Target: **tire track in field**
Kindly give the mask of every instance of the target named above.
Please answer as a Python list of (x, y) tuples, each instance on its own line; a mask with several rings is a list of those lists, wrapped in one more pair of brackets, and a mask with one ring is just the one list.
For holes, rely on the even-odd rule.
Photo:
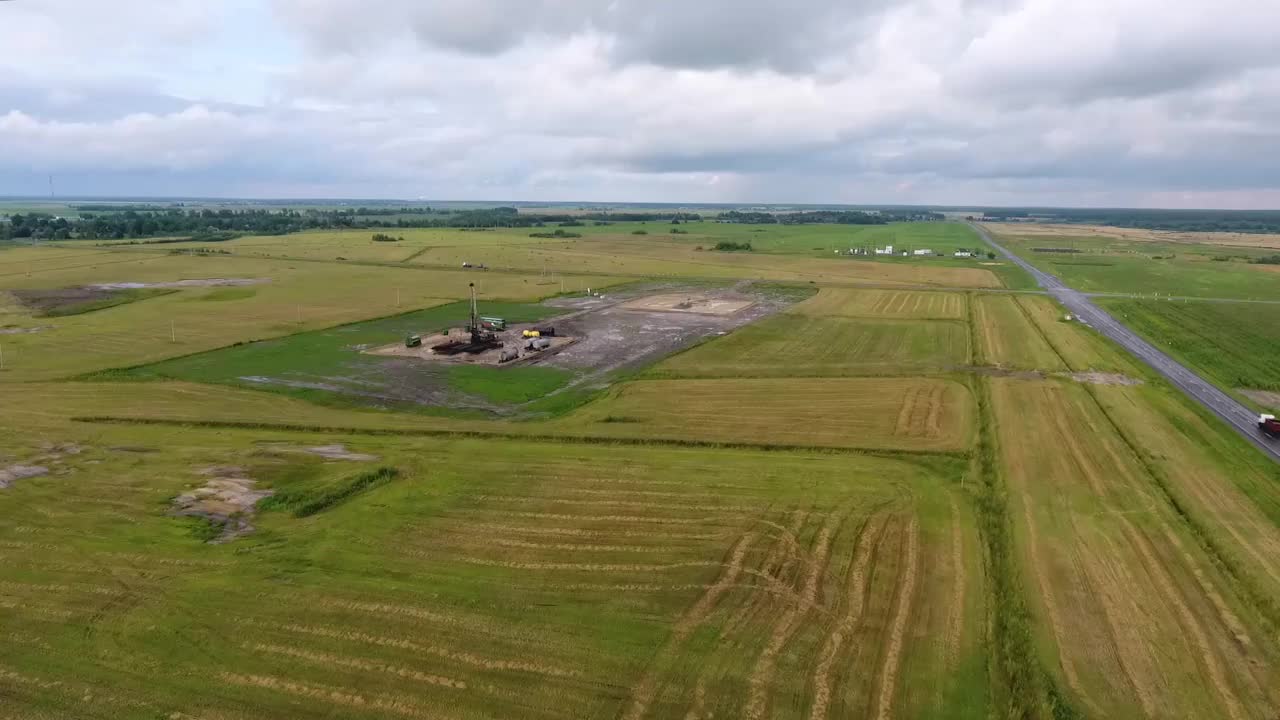
[(847, 608), (836, 628), (827, 638), (821, 651), (820, 660), (813, 677), (813, 701), (809, 716), (810, 720), (825, 720), (828, 714), (831, 696), (831, 675), (845, 640), (859, 626), (866, 603), (867, 581), (867, 569), (885, 531), (886, 519), (874, 518), (864, 526), (858, 539), (854, 559), (846, 586)]
[(522, 570), (580, 571), (587, 572), (662, 572), (676, 569), (700, 567), (713, 567), (722, 564), (715, 561), (691, 561), (661, 564), (617, 564), (550, 562), (522, 562), (470, 557), (461, 557), (459, 561), (474, 565)]
[[(808, 512), (801, 510), (792, 511), (790, 527), (786, 527), (769, 520), (759, 520), (760, 524), (776, 529), (779, 533), (774, 544), (758, 570), (744, 569), (743, 573), (758, 577), (765, 581), (768, 592), (792, 597), (796, 597), (796, 590), (789, 585), (783, 579), (801, 553), (797, 538), (809, 516)], [(763, 596), (755, 597), (755, 602), (745, 603), (734, 612), (722, 629), (720, 636), (723, 640), (739, 629), (767, 598)]]
[(644, 717), (658, 690), (659, 674), (664, 666), (680, 652), (691, 634), (705, 622), (718, 605), (724, 595), (735, 585), (742, 568), (745, 555), (756, 534), (749, 532), (740, 537), (731, 550), (729, 560), (719, 578), (677, 622), (674, 626), (669, 640), (654, 657), (644, 675), (633, 689), (631, 701), (622, 720), (639, 720)]
[(961, 509), (956, 497), (954, 493), (949, 496), (951, 512), (951, 562), (954, 574), (951, 616), (948, 620), (947, 651), (949, 661), (954, 668), (958, 664), (963, 633), (964, 613), (966, 597), (967, 574), (964, 562), (964, 539)]
[(578, 670), (567, 669), (539, 662), (488, 657), (449, 648), (424, 644), (403, 638), (373, 635), (356, 631), (319, 626), (310, 626), (297, 624), (273, 625), (245, 618), (240, 624), (266, 629), (278, 629), (286, 632), (394, 648), (433, 656), (484, 670), (499, 671), (515, 671), (564, 678), (580, 677), (583, 673)]
[(760, 720), (766, 712), (769, 698), (769, 690), (773, 682), (778, 655), (797, 630), (800, 622), (814, 605), (820, 588), (820, 584), (828, 563), (831, 543), (848, 513), (847, 508), (829, 515), (817, 536), (813, 552), (813, 560), (808, 569), (800, 595), (800, 603), (787, 609), (775, 625), (769, 641), (759, 657), (749, 680), (748, 701), (743, 715), (749, 720)]
[(231, 685), (264, 689), (333, 705), (367, 710), (372, 709), (421, 720), (447, 720), (443, 716), (423, 709), (409, 698), (388, 696), (362, 695), (349, 689), (287, 680), (272, 676), (235, 673), (224, 671), (218, 674), (218, 678), (223, 682)]
[(381, 673), (445, 688), (464, 690), (468, 687), (464, 681), (433, 674), (425, 673), (408, 668), (360, 658), (306, 650), (287, 646), (263, 643), (250, 644), (246, 642), (245, 647), (256, 652), (280, 655), (299, 660), (309, 661), (323, 666), (348, 668)]
[(886, 658), (883, 664), (877, 703), (877, 720), (887, 720), (891, 715), (892, 706), (901, 660), (907, 622), (910, 616), (917, 576), (918, 564), (918, 533), (917, 520), (913, 515), (906, 528), (906, 566), (900, 582), (896, 611), (893, 621)]
[[(506, 532), (519, 535), (548, 536), (588, 538), (639, 537), (646, 538), (654, 538), (654, 533), (649, 530), (596, 530), (574, 527), (519, 526), (495, 524), (479, 524), (467, 523), (466, 527), (470, 531), (493, 532)], [(681, 533), (663, 532), (661, 539), (684, 540), (709, 540), (722, 539), (732, 535), (732, 532), (704, 533)]]

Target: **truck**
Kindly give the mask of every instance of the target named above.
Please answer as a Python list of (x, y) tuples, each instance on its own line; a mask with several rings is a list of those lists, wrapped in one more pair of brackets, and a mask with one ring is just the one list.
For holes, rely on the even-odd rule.
[(1259, 416), (1258, 425), (1260, 431), (1265, 435), (1272, 438), (1280, 438), (1280, 424), (1275, 415), (1267, 414), (1263, 414)]

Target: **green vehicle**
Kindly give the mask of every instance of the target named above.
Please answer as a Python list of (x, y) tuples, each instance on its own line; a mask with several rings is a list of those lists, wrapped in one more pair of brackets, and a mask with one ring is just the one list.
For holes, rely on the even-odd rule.
[(481, 327), (487, 330), (494, 331), (505, 331), (506, 327), (506, 322), (504, 318), (490, 317), (485, 317), (483, 316), (479, 318)]
[(405, 347), (410, 348), (420, 347), (422, 344), (422, 339), (420, 335), (410, 334), (405, 338)]

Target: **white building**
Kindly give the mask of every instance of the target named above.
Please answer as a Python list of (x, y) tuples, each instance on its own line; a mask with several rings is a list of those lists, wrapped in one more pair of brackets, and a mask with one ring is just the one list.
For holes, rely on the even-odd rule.
[(954, 253), (954, 256), (958, 258), (968, 258), (973, 256), (972, 252), (965, 250), (959, 250)]
[(875, 248), (875, 255), (894, 255), (894, 250), (892, 245), (887, 245), (883, 248)]
[(918, 249), (914, 251), (914, 255), (919, 256), (932, 255), (933, 251), (929, 249)]

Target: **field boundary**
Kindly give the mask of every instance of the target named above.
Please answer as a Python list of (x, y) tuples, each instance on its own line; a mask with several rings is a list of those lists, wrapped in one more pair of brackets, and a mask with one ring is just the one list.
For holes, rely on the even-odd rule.
[(664, 446), (709, 449), (737, 449), (788, 452), (802, 451), (873, 456), (899, 460), (904, 456), (968, 458), (968, 451), (925, 450), (781, 443), (728, 442), (688, 439), (651, 438), (535, 433), (518, 433), (482, 430), (458, 430), (419, 428), (401, 428), (349, 427), (239, 421), (200, 420), (161, 418), (136, 418), (117, 416), (72, 416), (69, 421), (90, 424), (145, 425), (218, 429), (235, 429), (346, 435), (424, 437), (454, 439), (484, 438), (563, 443), (629, 446)]

